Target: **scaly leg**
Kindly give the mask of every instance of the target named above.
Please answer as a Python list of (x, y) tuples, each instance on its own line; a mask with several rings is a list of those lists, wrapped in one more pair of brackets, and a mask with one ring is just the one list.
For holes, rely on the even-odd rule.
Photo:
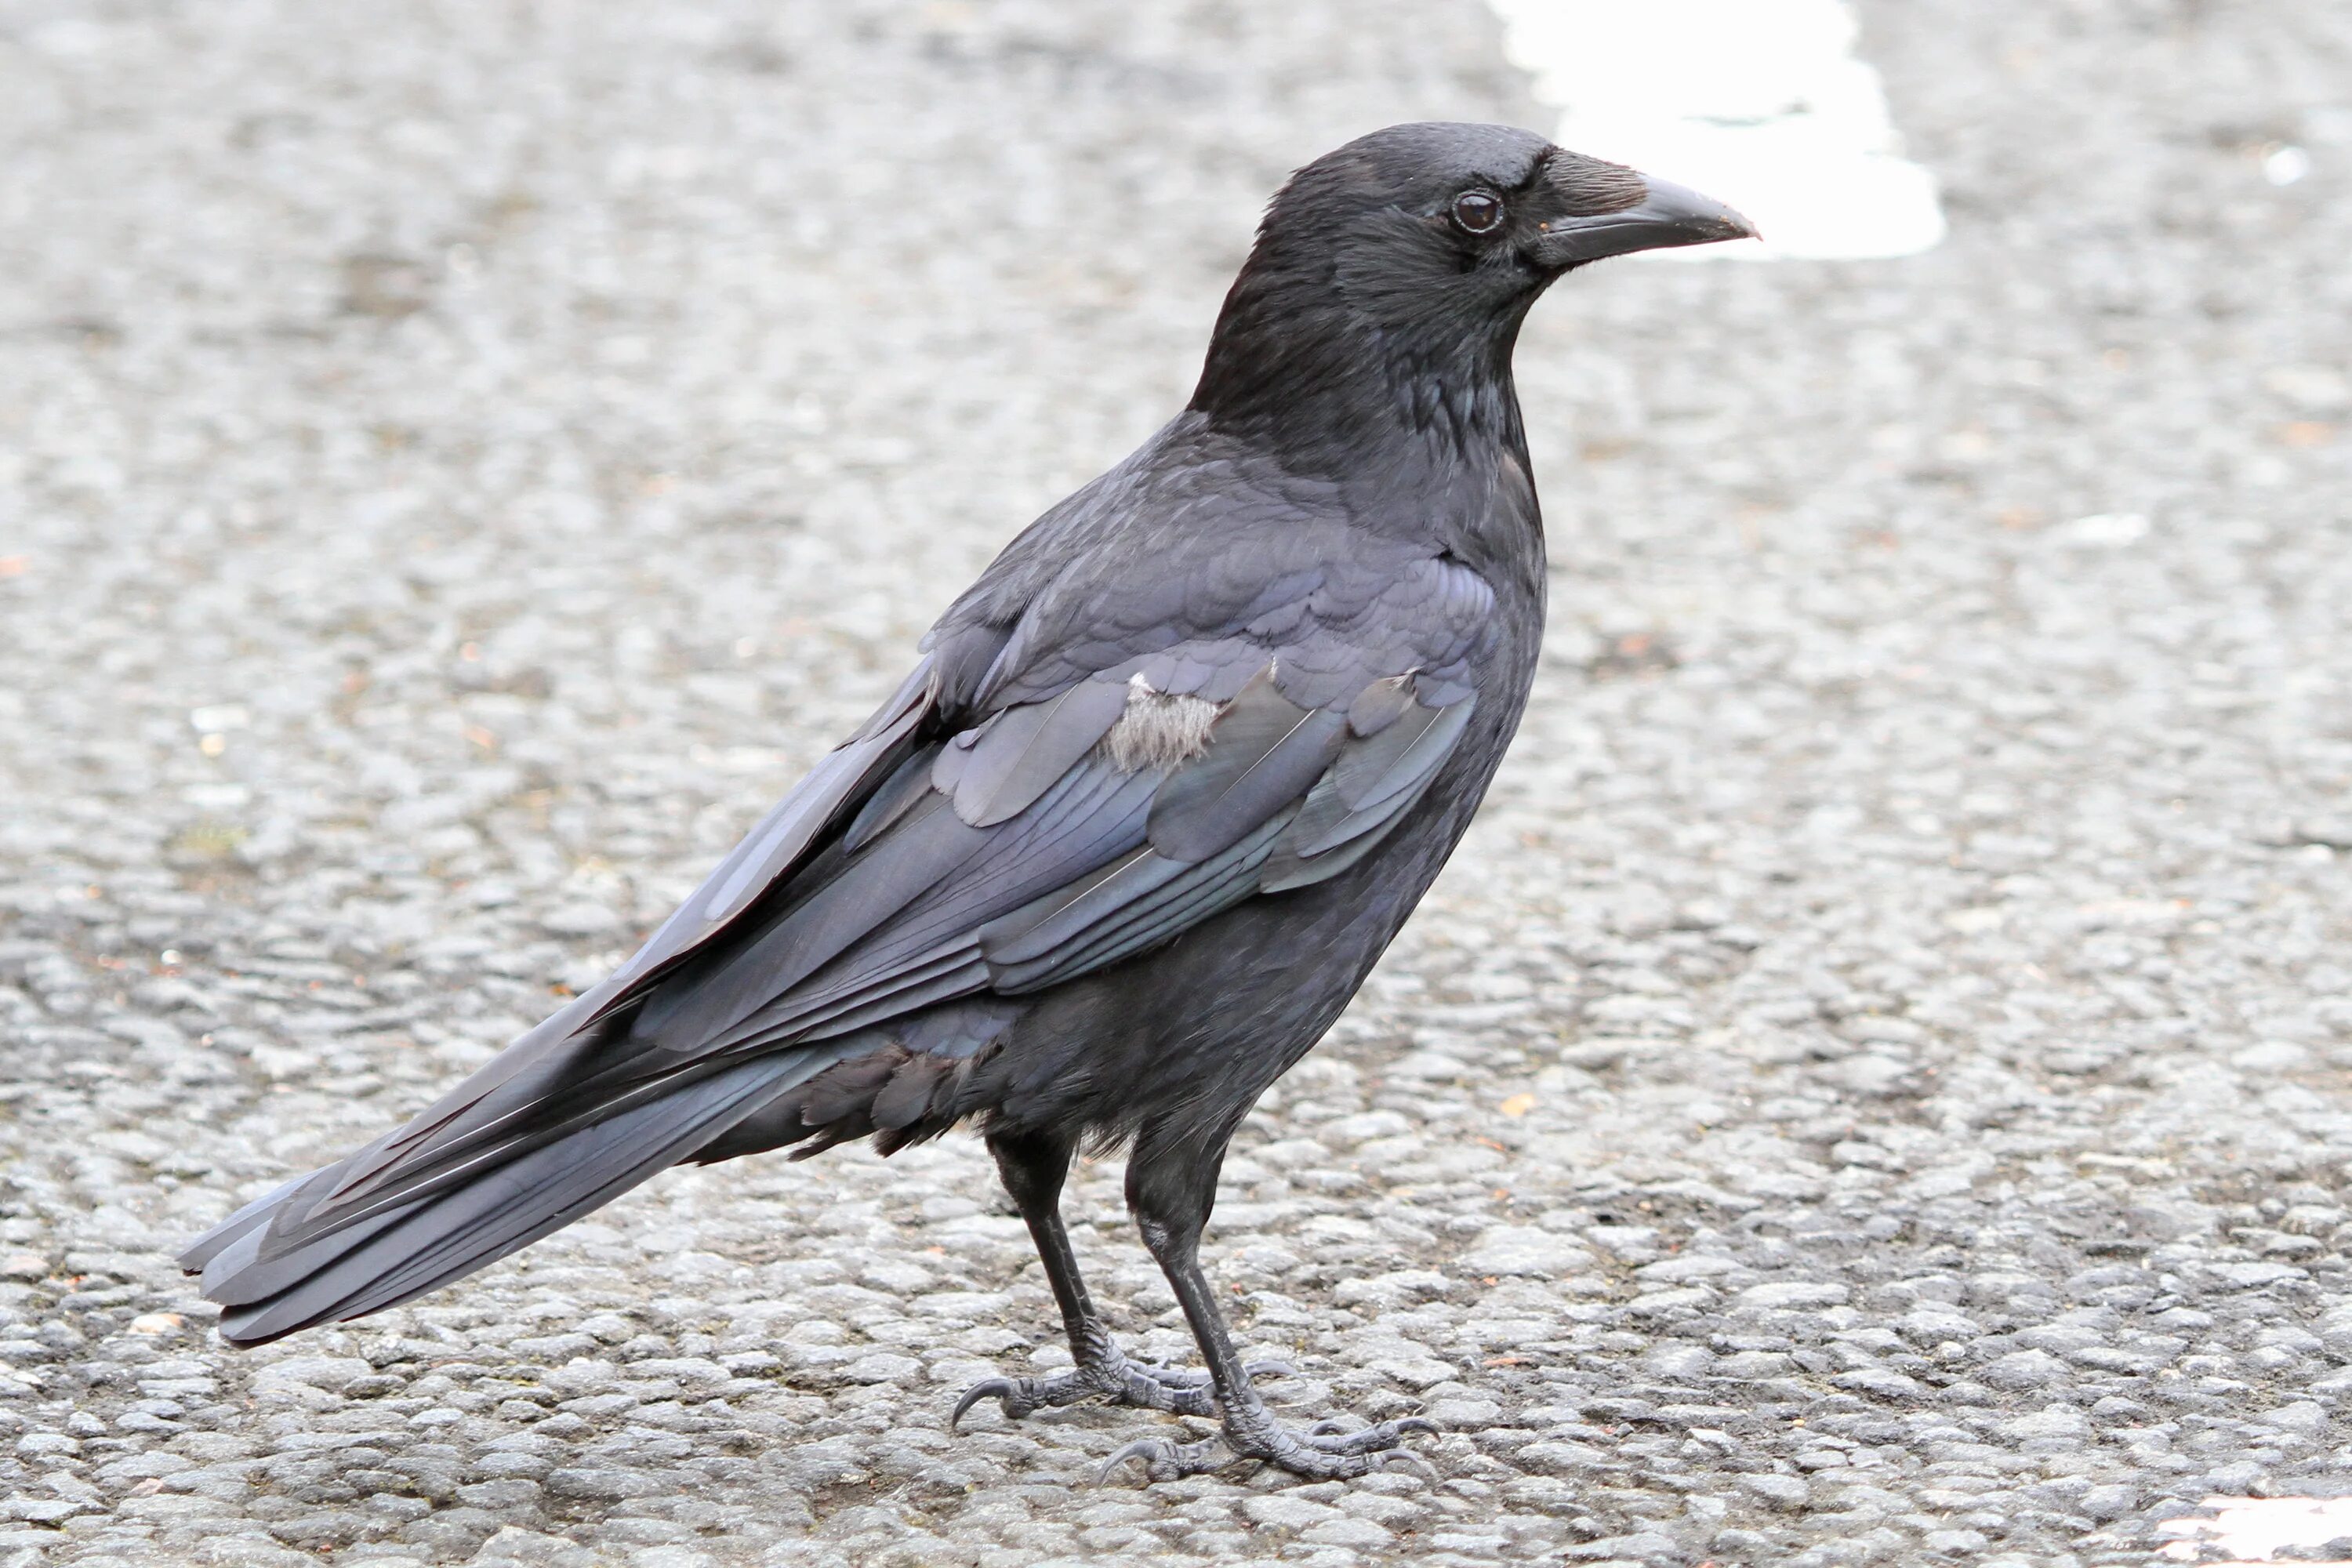
[[(1076, 1364), (1071, 1371), (1049, 1377), (991, 1378), (971, 1387), (959, 1400), (950, 1420), (951, 1431), (974, 1404), (993, 1397), (1007, 1418), (1018, 1419), (1043, 1408), (1097, 1399), (1182, 1415), (1213, 1415), (1218, 1408), (1209, 1378), (1200, 1373), (1134, 1363), (1118, 1347), (1087, 1290), (1058, 1208), (1071, 1151), (1067, 1143), (1040, 1136), (992, 1136), (987, 1140), (1003, 1184), (1027, 1223), (1060, 1310)], [(1255, 1371), (1288, 1372), (1282, 1363), (1267, 1363)]]
[(1434, 1423), (1416, 1416), (1381, 1423), (1348, 1434), (1330, 1433), (1327, 1423), (1299, 1433), (1276, 1421), (1253, 1386), (1251, 1369), (1242, 1363), (1196, 1254), (1214, 1198), (1223, 1144), (1206, 1153), (1196, 1142), (1160, 1146), (1147, 1131), (1130, 1159), (1127, 1178), (1128, 1198), (1146, 1244), (1161, 1266), (1208, 1363), (1215, 1399), (1223, 1412), (1223, 1436), (1184, 1445), (1161, 1437), (1141, 1439), (1116, 1452), (1102, 1469), (1105, 1479), (1129, 1459), (1141, 1459), (1150, 1479), (1171, 1479), (1211, 1470), (1242, 1458), (1262, 1460), (1312, 1479), (1351, 1479), (1399, 1459), (1427, 1463), (1399, 1447), (1408, 1434), (1437, 1432)]

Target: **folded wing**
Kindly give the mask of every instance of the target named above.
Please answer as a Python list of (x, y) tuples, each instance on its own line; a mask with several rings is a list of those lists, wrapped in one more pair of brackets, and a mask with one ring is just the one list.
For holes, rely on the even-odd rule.
[(919, 668), (897, 697), (761, 824), (630, 961), (402, 1129), (248, 1206), (193, 1246), (182, 1259), (228, 1310), (222, 1331), (249, 1341), (384, 1307), (470, 1271), (586, 1213), (671, 1163), (771, 1147), (831, 1127), (903, 1129), (953, 1121), (958, 1071), (1019, 1016), (1019, 999), (1150, 950), (1237, 903), (1335, 877), (1372, 851), (1435, 780), (1475, 704), (1469, 688), (1415, 668), (1344, 667), (1328, 636), (1286, 679), (1285, 651), (1233, 636), (1156, 652), (1147, 668), (1190, 671), (1192, 692), (1171, 697), (1134, 661), (949, 731), (936, 671)]

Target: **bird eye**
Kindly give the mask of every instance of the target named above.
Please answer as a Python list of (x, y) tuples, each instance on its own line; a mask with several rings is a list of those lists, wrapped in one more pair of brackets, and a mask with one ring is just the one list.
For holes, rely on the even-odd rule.
[(1497, 195), (1486, 190), (1471, 190), (1459, 195), (1453, 204), (1452, 216), (1455, 224), (1465, 232), (1477, 235), (1491, 233), (1503, 220), (1504, 204)]

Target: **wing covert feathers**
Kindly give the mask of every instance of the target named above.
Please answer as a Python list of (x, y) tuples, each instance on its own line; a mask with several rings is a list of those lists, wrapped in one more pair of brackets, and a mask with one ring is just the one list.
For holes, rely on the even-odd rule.
[[(226, 1310), (223, 1334), (250, 1343), (408, 1300), (505, 1256), (677, 1163), (877, 1134), (887, 1149), (940, 1131), (971, 1110), (963, 1088), (1039, 992), (1150, 950), (1246, 899), (1321, 882), (1361, 861), (1424, 796), (1455, 750), (1476, 703), (1469, 686), (1411, 662), (1354, 663), (1327, 637), (1294, 667), (1246, 637), (1160, 647), (1160, 652), (1007, 706), (952, 736), (942, 736), (941, 686), (967, 679), (980, 646), (941, 645), (856, 736), (826, 756), (614, 975), (525, 1035), (433, 1107), (370, 1146), (245, 1206), (182, 1255)], [(1018, 661), (1017, 632), (997, 655)]]
[(1206, 752), (1171, 774), (1153, 800), (1148, 833), (1153, 847), (1171, 859), (1196, 863), (1215, 855), (1266, 822), (1276, 811), (1303, 795), (1337, 754), (1346, 718), (1340, 710), (1301, 709), (1276, 689), (1274, 666), (1268, 665), (1245, 683), (1211, 727)]

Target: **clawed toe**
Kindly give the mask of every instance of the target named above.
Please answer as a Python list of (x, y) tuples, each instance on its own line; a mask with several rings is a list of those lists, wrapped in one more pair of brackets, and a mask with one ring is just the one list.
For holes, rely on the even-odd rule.
[(1108, 1484), (1115, 1473), (1132, 1459), (1142, 1462), (1148, 1481), (1170, 1481), (1215, 1469), (1231, 1461), (1233, 1457), (1221, 1438), (1214, 1437), (1190, 1444), (1180, 1444), (1162, 1436), (1132, 1441), (1111, 1455), (1098, 1472), (1097, 1484)]
[[(1212, 1416), (1217, 1413), (1217, 1402), (1210, 1378), (1198, 1371), (1137, 1364), (1120, 1358), (1093, 1363), (1045, 1378), (991, 1377), (972, 1385), (959, 1398), (949, 1421), (951, 1433), (975, 1405), (993, 1397), (1007, 1420), (1018, 1420), (1043, 1409), (1097, 1400), (1181, 1415)], [(1269, 1374), (1291, 1373), (1284, 1363), (1261, 1363)]]
[(1357, 1454), (1396, 1449), (1409, 1434), (1436, 1435), (1441, 1431), (1436, 1424), (1423, 1417), (1410, 1416), (1370, 1426), (1351, 1432), (1342, 1432), (1337, 1420), (1320, 1421), (1308, 1430), (1305, 1440), (1314, 1447), (1327, 1453)]
[(956, 1432), (961, 1421), (972, 1406), (984, 1399), (995, 1397), (1007, 1419), (1020, 1419), (1034, 1407), (1023, 1397), (1021, 1382), (1003, 1377), (992, 1377), (973, 1384), (959, 1399), (950, 1415), (950, 1432)]
[(1270, 1424), (1262, 1428), (1229, 1429), (1224, 1436), (1183, 1445), (1163, 1437), (1139, 1439), (1118, 1450), (1103, 1466), (1098, 1479), (1105, 1483), (1129, 1461), (1141, 1461), (1148, 1481), (1164, 1481), (1198, 1474), (1243, 1459), (1264, 1461), (1307, 1479), (1345, 1479), (1398, 1465), (1417, 1469), (1435, 1480), (1437, 1470), (1425, 1458), (1401, 1446), (1409, 1435), (1434, 1435), (1440, 1428), (1428, 1419), (1414, 1415), (1341, 1433), (1339, 1420), (1320, 1421), (1301, 1434)]
[(1211, 1386), (1210, 1374), (1199, 1370), (1152, 1363), (1128, 1363), (1127, 1376), (1140, 1378), (1166, 1389), (1205, 1389)]
[(1122, 1372), (1112, 1397), (1119, 1403), (1135, 1407), (1159, 1410), (1177, 1415), (1213, 1415), (1218, 1407), (1210, 1378), (1204, 1373), (1129, 1364)]
[[(990, 1377), (972, 1385), (959, 1396), (948, 1424), (952, 1434), (973, 1406), (992, 1397), (1007, 1420), (1019, 1420), (1042, 1409), (1097, 1400), (1182, 1415), (1214, 1416), (1220, 1409), (1210, 1375), (1202, 1371), (1129, 1362), (1114, 1348), (1108, 1359), (1093, 1361), (1049, 1377)], [(1268, 1360), (1248, 1363), (1244, 1371), (1251, 1377), (1298, 1377), (1298, 1370), (1286, 1361)]]

